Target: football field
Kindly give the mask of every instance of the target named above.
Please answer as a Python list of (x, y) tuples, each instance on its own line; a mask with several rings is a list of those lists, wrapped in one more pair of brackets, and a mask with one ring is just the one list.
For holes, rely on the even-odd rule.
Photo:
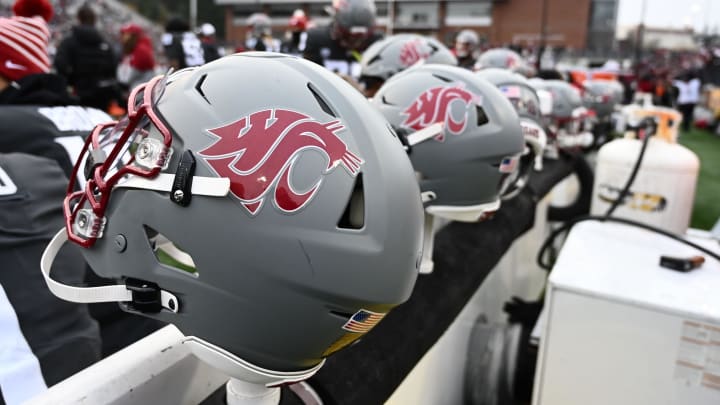
[(720, 217), (720, 137), (707, 131), (696, 129), (680, 134), (679, 142), (697, 154), (700, 160), (700, 170), (694, 207), (690, 227), (704, 229), (710, 229)]

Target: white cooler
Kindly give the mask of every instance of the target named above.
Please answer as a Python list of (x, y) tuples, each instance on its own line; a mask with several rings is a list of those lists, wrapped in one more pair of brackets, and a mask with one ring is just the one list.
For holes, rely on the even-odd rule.
[[(662, 405), (669, 404), (720, 405), (720, 263), (709, 256), (701, 267), (688, 273), (677, 272), (659, 266), (660, 255), (687, 257), (703, 253), (677, 241), (640, 229), (619, 224), (588, 221), (575, 226), (567, 239), (549, 279), (533, 398), (533, 405)], [(692, 232), (691, 240), (720, 253), (720, 244), (706, 233)]]

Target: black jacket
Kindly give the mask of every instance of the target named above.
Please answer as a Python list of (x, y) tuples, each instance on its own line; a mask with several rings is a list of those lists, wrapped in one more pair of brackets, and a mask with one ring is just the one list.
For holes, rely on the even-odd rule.
[(68, 94), (66, 81), (63, 77), (53, 74), (32, 74), (24, 77), (12, 83), (4, 90), (0, 91), (0, 105), (34, 105), (55, 106), (78, 105), (78, 99)]
[(80, 25), (73, 27), (71, 34), (60, 43), (55, 57), (54, 66), (58, 73), (67, 79), (68, 84), (74, 88), (82, 104), (101, 109), (106, 109), (109, 101), (118, 97), (116, 74), (119, 59), (109, 42), (102, 37), (98, 30), (91, 26)]

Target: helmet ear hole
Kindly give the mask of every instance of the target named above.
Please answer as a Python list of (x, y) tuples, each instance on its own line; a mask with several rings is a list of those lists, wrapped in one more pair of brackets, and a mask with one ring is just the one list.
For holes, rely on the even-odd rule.
[(338, 228), (343, 229), (362, 229), (364, 226), (365, 208), (364, 200), (364, 191), (362, 173), (359, 173), (355, 181), (354, 187), (343, 214), (337, 224)]
[(480, 126), (485, 124), (489, 122), (489, 120), (485, 111), (481, 106), (477, 105), (476, 106), (476, 121), (477, 126)]
[(159, 263), (165, 266), (191, 276), (198, 277), (199, 273), (192, 257), (175, 243), (165, 236), (152, 228), (145, 225), (144, 227), (146, 235), (154, 253)]

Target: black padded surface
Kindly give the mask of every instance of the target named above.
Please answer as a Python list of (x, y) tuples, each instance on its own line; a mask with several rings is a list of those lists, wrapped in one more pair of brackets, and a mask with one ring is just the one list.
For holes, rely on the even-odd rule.
[(571, 173), (572, 167), (570, 157), (555, 161), (546, 161), (543, 172), (533, 172), (529, 187), (514, 199), (505, 203), (492, 220), (480, 223), (451, 223), (436, 234), (433, 273), (419, 277), (411, 298), (388, 314), (382, 322), (356, 344), (328, 358), (324, 367), (310, 380), (310, 384), (323, 398), (326, 404), (380, 404), (387, 400), (422, 357), (435, 343), (450, 325), (517, 237), (533, 227), (536, 203), (560, 181)]

